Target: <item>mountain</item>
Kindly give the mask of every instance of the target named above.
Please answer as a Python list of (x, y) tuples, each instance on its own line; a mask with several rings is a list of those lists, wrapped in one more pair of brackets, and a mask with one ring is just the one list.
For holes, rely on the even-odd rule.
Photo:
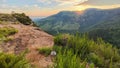
[(107, 42), (108, 42), (118, 47), (119, 49), (120, 47), (120, 41), (119, 43), (120, 39), (120, 14), (119, 13), (115, 15), (114, 16), (109, 18), (109, 19), (95, 25), (89, 28), (89, 32), (88, 32), (90, 37), (96, 39), (99, 37), (100, 37)]
[(61, 30), (69, 31), (73, 30), (72, 31), (74, 30), (78, 30), (79, 28), (79, 24), (74, 22), (78, 22), (77, 21), (79, 17), (78, 13), (77, 15), (76, 12), (68, 11), (64, 11), (62, 12), (61, 12), (55, 15), (42, 19), (36, 22), (38, 23), (35, 23), (39, 26), (41, 26), (39, 27), (43, 29), (43, 30), (51, 32), (52, 30), (53, 34), (55, 31), (55, 33), (59, 31), (57, 30), (59, 30), (63, 31)]
[(114, 22), (113, 25), (112, 23), (110, 24), (109, 22), (113, 21), (113, 22), (115, 21), (116, 22), (120, 19), (118, 19), (120, 16), (120, 8), (108, 9), (103, 9), (89, 8), (91, 9), (87, 9), (83, 11), (64, 11), (60, 12), (57, 14), (50, 16), (46, 18), (40, 19), (39, 21), (35, 22), (38, 26), (47, 32), (52, 34), (61, 33), (75, 33), (76, 31), (80, 32), (84, 32), (89, 31), (95, 27), (99, 26), (100, 27), (99, 25), (104, 26), (102, 25), (107, 25), (109, 24), (108, 28), (112, 26), (110, 26), (111, 24), (113, 27)]
[(40, 20), (35, 23), (42, 29), (51, 34), (55, 35), (59, 33), (69, 33), (73, 34), (77, 32), (85, 33), (86, 32), (88, 33), (89, 37), (95, 40), (99, 37), (100, 37), (105, 41), (110, 43), (118, 47), (119, 49), (120, 47), (120, 35), (119, 37), (120, 33), (120, 8), (108, 9), (101, 9), (89, 8), (91, 9), (87, 9), (83, 11), (65, 11), (59, 12), (59, 13), (48, 17)]
[(33, 16), (29, 17), (33, 20), (32, 21), (36, 22), (40, 20), (40, 19), (47, 18), (43, 16), (44, 17), (39, 16), (41, 17), (37, 16), (38, 17), (34, 16), (36, 17)]
[[(80, 68), (80, 67), (84, 68), (88, 67), (89, 68), (99, 67), (100, 68), (119, 68), (120, 59), (120, 55), (119, 50), (118, 48), (112, 46), (112, 45), (105, 42), (101, 39), (100, 38), (96, 41), (92, 40), (87, 36), (86, 35), (82, 35), (76, 34), (77, 35), (64, 34), (60, 34), (57, 36), (52, 37), (54, 36), (48, 34), (39, 28), (34, 26), (32, 21), (29, 17), (24, 14), (17, 14), (19, 13), (12, 15), (14, 14), (1, 14), (0, 17), (0, 68), (43, 68)], [(83, 12), (79, 12), (74, 13), (72, 12), (64, 12), (65, 14), (61, 16), (63, 17), (67, 15), (68, 16), (69, 16), (69, 14), (73, 13), (73, 15), (70, 15), (71, 16), (77, 20), (79, 17), (82, 13)], [(112, 31), (116, 31), (115, 33), (119, 31), (120, 33), (120, 31), (115, 29), (116, 30), (112, 30)], [(65, 21), (69, 21), (70, 22), (68, 19), (65, 19)], [(78, 16), (78, 17), (76, 17), (76, 14), (77, 13)], [(102, 34), (104, 34), (104, 31), (102, 30), (103, 31)], [(107, 35), (104, 37), (107, 37), (108, 33)], [(92, 32), (95, 33), (95, 32), (96, 31)], [(112, 32), (110, 31), (108, 31), (108, 32)]]

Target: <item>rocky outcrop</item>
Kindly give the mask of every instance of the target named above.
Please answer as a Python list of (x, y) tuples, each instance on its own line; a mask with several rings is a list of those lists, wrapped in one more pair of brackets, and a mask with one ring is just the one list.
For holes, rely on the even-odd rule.
[(53, 41), (53, 37), (50, 35), (46, 33), (40, 29), (36, 27), (31, 26), (27, 26), (20, 24), (11, 24), (7, 25), (3, 25), (6, 26), (10, 26), (16, 28), (18, 31), (19, 32), (14, 35), (8, 37), (13, 39), (12, 40), (8, 42), (3, 44), (3, 49), (4, 47), (6, 52), (11, 52), (11, 51), (15, 53), (16, 54), (17, 54), (26, 49), (26, 48), (32, 50), (30, 49), (34, 49), (42, 47), (49, 47), (53, 46), (54, 42)]
[(27, 16), (23, 13), (21, 14), (17, 13), (7, 14), (0, 13), (0, 28), (5, 27), (12, 27), (16, 29), (17, 30), (19, 31), (13, 35), (8, 36), (8, 40), (4, 42), (1, 43), (0, 41), (0, 52), (2, 51), (8, 53), (13, 53), (17, 55), (18, 54), (22, 53), (24, 51), (28, 50), (28, 53), (26, 55), (26, 59), (31, 62), (31, 65), (32, 63), (34, 67), (34, 65), (38, 68), (48, 68), (46, 67), (52, 64), (51, 58), (50, 56), (46, 57), (44, 55), (40, 54), (39, 53), (37, 50), (38, 48), (47, 47), (52, 47), (54, 44), (53, 40), (53, 36), (48, 34), (40, 29), (41, 28), (33, 27), (34, 26), (35, 26), (34, 22)]
[(0, 25), (0, 27), (4, 27), (6, 26), (13, 27), (19, 31), (15, 34), (11, 36), (8, 37), (12, 39), (11, 40), (7, 42), (5, 42), (0, 46), (3, 50), (4, 52), (11, 53), (19, 54), (27, 49), (29, 51), (26, 55), (26, 57), (32, 64), (37, 66), (37, 68), (42, 68), (46, 67), (52, 63), (51, 58), (49, 57), (45, 57), (44, 55), (38, 54), (40, 53), (36, 50), (39, 48), (46, 47), (52, 47), (54, 44), (53, 40), (53, 36), (48, 34), (40, 29), (36, 27), (23, 25), (24, 24), (9, 24), (5, 25)]

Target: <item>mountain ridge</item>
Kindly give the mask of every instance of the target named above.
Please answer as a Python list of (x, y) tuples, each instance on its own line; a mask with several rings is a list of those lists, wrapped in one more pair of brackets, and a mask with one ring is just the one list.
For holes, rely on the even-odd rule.
[(112, 19), (113, 18), (115, 17), (113, 16), (117, 16), (119, 17), (120, 12), (120, 8), (108, 9), (99, 9), (91, 8), (93, 9), (89, 9), (83, 10), (85, 11), (80, 14), (77, 14), (76, 11), (66, 11), (60, 12), (57, 14), (50, 16), (46, 18), (40, 19), (39, 21), (35, 22), (38, 26), (41, 26), (39, 27), (46, 31), (48, 31), (48, 33), (51, 31), (57, 32), (57, 31), (61, 32), (62, 31), (66, 31), (64, 32), (68, 31), (69, 34), (69, 30), (74, 31), (72, 30), (83, 32), (90, 31), (86, 28), (91, 28), (93, 26), (102, 22), (104, 22)]

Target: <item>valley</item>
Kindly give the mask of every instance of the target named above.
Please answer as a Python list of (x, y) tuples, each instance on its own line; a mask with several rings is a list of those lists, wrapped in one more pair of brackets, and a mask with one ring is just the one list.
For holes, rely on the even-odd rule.
[[(92, 37), (94, 37), (94, 39), (98, 37), (100, 37), (107, 42), (108, 42), (118, 47), (119, 47), (120, 44), (119, 43), (120, 37), (117, 35), (119, 35), (120, 25), (120, 8), (106, 9), (102, 9), (90, 8), (88, 9), (87, 9), (83, 11), (62, 11), (57, 14), (50, 16), (46, 18), (41, 19), (37, 19), (37, 21), (35, 21), (36, 25), (40, 27), (42, 29), (50, 34), (55, 35), (62, 33), (65, 33), (76, 34), (76, 32), (83, 33), (83, 34), (86, 33)], [(119, 31), (116, 31), (117, 30)]]

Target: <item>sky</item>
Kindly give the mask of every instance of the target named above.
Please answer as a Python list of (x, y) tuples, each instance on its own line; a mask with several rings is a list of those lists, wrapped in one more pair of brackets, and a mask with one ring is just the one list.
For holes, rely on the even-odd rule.
[(11, 11), (14, 11), (18, 13), (24, 13), (30, 16), (42, 16), (40, 17), (51, 16), (49, 15), (55, 14), (61, 11), (79, 11), (84, 10), (88, 8), (99, 8), (104, 9), (115, 8), (120, 7), (120, 0), (0, 0), (0, 13), (11, 13)]

